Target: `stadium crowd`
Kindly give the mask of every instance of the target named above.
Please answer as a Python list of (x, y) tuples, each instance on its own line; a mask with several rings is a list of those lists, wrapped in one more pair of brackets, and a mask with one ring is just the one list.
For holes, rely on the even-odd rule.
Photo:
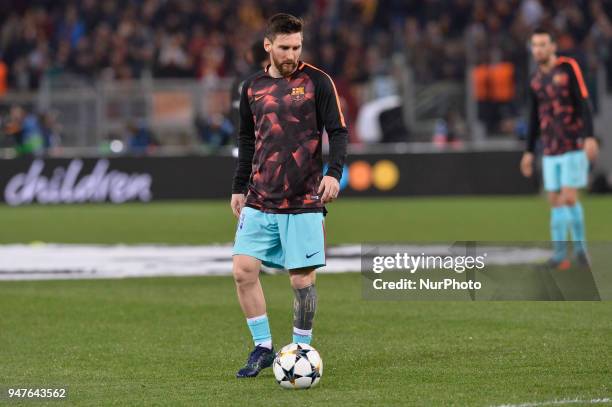
[(386, 72), (393, 51), (406, 49), (419, 81), (431, 81), (443, 78), (460, 78), (465, 74), (466, 51), (464, 32), (470, 31), (480, 58), (489, 60), (508, 59), (521, 63), (526, 60), (525, 41), (530, 30), (537, 25), (553, 27), (560, 33), (560, 51), (579, 53), (584, 63), (595, 63), (594, 55), (606, 57), (610, 54), (612, 41), (612, 0), (434, 0), (412, 1), (388, 0), (321, 0), (310, 2), (286, 0), (234, 0), (230, 1), (170, 0), (91, 0), (69, 1), (39, 0), (4, 0), (0, 6), (0, 55), (4, 67), (1, 71), (12, 88), (36, 87), (42, 74), (55, 74), (66, 71), (87, 75), (106, 75), (120, 79), (139, 77), (146, 69), (161, 77), (197, 77), (201, 78), (233, 76), (246, 70), (241, 57), (252, 38), (260, 32), (267, 17), (276, 12), (283, 11), (302, 16), (309, 22), (307, 31), (306, 58), (321, 66), (333, 76), (351, 82), (367, 81), (372, 75)]
[[(187, 77), (210, 81), (242, 75), (250, 68), (243, 58), (253, 39), (259, 36), (267, 18), (280, 11), (302, 16), (307, 24), (303, 58), (319, 66), (333, 76), (344, 99), (347, 117), (354, 122), (363, 101), (363, 85), (393, 73), (392, 55), (403, 52), (417, 82), (423, 84), (441, 80), (464, 80), (469, 65), (484, 68), (470, 73), (487, 80), (476, 81), (476, 96), (486, 117), (517, 113), (512, 107), (523, 97), (529, 65), (526, 41), (529, 33), (536, 26), (552, 27), (558, 34), (560, 52), (577, 58), (591, 81), (595, 78), (594, 71), (602, 62), (607, 65), (608, 83), (612, 85), (612, 0), (424, 0), (420, 1), (384, 0), (317, 0), (310, 2), (294, 0), (84, 0), (66, 1), (44, 0), (5, 0), (0, 3), (0, 95), (10, 90), (36, 90), (44, 76), (52, 77), (70, 73), (89, 80), (100, 77), (127, 80), (149, 73), (155, 77)], [(394, 92), (391, 86), (374, 88), (374, 97), (385, 97)], [(493, 96), (485, 87), (499, 88), (498, 79), (507, 91)], [(500, 63), (505, 64), (503, 69), (496, 69)]]

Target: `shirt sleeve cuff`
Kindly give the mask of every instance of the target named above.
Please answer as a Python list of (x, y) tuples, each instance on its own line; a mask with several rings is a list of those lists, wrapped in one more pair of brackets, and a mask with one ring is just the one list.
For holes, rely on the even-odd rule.
[(328, 169), (325, 175), (327, 176), (331, 176), (335, 178), (336, 178), (339, 182), (342, 176), (342, 173), (332, 168), (328, 168)]

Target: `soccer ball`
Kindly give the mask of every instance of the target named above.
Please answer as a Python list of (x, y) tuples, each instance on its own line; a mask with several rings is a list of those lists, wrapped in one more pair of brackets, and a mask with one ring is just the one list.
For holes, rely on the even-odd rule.
[(283, 347), (277, 354), (273, 364), (274, 375), (277, 382), (280, 386), (286, 389), (307, 389), (313, 387), (318, 383), (323, 372), (323, 365), (322, 360), (318, 352), (310, 345), (303, 343), (293, 343)]

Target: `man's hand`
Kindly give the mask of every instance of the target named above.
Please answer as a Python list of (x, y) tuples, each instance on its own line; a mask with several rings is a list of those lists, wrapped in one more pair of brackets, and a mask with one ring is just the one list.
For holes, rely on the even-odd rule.
[(593, 137), (590, 137), (585, 139), (583, 148), (587, 156), (588, 160), (592, 162), (593, 161), (597, 158), (599, 150), (599, 148), (597, 140)]
[(339, 183), (337, 179), (331, 176), (324, 176), (322, 180), (318, 189), (318, 193), (320, 196), (321, 201), (325, 204), (325, 203), (332, 202), (338, 196), (339, 190)]
[(231, 206), (233, 214), (237, 217), (239, 217), (242, 209), (244, 207), (246, 198), (244, 194), (232, 194), (231, 201)]
[(530, 152), (525, 152), (521, 160), (520, 167), (521, 172), (523, 176), (528, 178), (532, 176), (533, 174), (533, 166), (534, 154)]

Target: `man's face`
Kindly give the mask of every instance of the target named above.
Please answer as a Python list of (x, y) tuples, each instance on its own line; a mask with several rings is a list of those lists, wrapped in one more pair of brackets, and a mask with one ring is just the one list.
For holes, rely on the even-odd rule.
[(292, 34), (277, 34), (273, 42), (266, 38), (264, 41), (264, 47), (271, 57), (271, 61), (278, 70), (283, 76), (287, 76), (294, 72), (297, 67), (298, 61), (300, 57), (302, 49), (302, 33), (294, 33)]
[(533, 57), (537, 64), (546, 64), (550, 60), (551, 56), (555, 53), (556, 49), (555, 43), (551, 41), (551, 37), (547, 34), (534, 34), (531, 39), (531, 48)]

